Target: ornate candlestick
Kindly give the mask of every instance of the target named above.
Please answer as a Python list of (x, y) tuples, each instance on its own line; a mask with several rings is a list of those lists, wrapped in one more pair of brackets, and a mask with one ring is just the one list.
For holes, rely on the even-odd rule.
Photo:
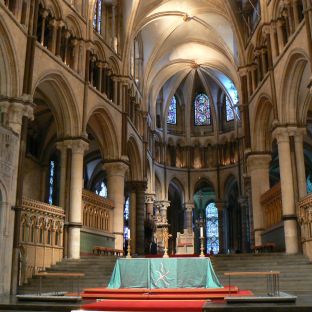
[(200, 249), (201, 253), (200, 251), (200, 257), (205, 257), (204, 250), (204, 237), (202, 237), (204, 236), (200, 237), (201, 243)]
[(164, 226), (162, 235), (164, 246), (164, 253), (163, 258), (167, 258), (169, 257), (168, 254), (168, 241), (169, 239), (172, 235), (168, 233), (168, 229), (169, 228), (165, 227)]
[(131, 255), (131, 240), (129, 237), (128, 239), (127, 254), (126, 258), (132, 258)]

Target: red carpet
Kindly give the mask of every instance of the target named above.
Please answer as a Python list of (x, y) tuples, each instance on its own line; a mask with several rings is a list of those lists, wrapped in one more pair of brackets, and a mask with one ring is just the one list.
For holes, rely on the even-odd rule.
[(110, 311), (160, 311), (193, 312), (202, 312), (202, 307), (207, 300), (169, 300), (171, 301), (163, 300), (127, 300), (123, 301), (115, 300), (105, 300), (100, 302), (89, 304), (83, 305), (82, 309), (88, 310), (105, 311), (105, 310)]

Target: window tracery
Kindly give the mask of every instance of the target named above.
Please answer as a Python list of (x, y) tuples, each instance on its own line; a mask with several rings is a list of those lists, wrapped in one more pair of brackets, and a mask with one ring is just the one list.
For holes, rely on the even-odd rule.
[(214, 202), (211, 203), (206, 206), (206, 236), (207, 242), (206, 240), (207, 247), (207, 251), (212, 251), (216, 255), (219, 251), (219, 239), (218, 218), (218, 210)]
[(168, 111), (167, 124), (169, 124), (176, 125), (177, 121), (177, 105), (176, 98), (177, 97), (173, 96), (170, 103)]

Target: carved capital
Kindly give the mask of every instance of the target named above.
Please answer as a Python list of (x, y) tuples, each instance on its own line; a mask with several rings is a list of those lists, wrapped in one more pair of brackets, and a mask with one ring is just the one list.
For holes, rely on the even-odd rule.
[(285, 127), (279, 127), (275, 128), (272, 134), (273, 138), (275, 138), (276, 139), (278, 144), (284, 142), (289, 142), (289, 133), (287, 128)]
[(126, 171), (127, 173), (128, 167), (129, 167), (127, 163), (119, 161), (114, 162), (106, 163), (103, 166), (104, 170), (106, 171), (108, 176), (123, 176), (124, 178)]
[(270, 154), (250, 154), (247, 159), (247, 164), (248, 172), (255, 170), (263, 169), (268, 170), (271, 159), (272, 158)]
[(153, 204), (155, 200), (155, 196), (156, 197), (154, 193), (146, 193), (145, 196), (145, 203), (148, 204)]
[(194, 202), (187, 202), (185, 203), (184, 204), (185, 210), (190, 211), (192, 211), (195, 207)]

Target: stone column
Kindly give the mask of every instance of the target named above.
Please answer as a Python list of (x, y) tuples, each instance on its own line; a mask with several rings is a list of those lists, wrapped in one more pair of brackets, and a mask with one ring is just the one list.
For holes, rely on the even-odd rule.
[(218, 225), (219, 243), (219, 253), (223, 253), (225, 252), (224, 247), (224, 235), (223, 218), (223, 212), (224, 202), (220, 201), (216, 201), (215, 204), (218, 210)]
[(302, 1), (300, 0), (293, 0), (292, 4), (294, 19), (294, 25), (295, 29), (293, 30), (296, 30), (300, 22), (299, 19), (298, 3), (298, 1)]
[(264, 218), (263, 214), (264, 212), (260, 202), (261, 195), (265, 192), (270, 189), (269, 178), (269, 166), (271, 159), (271, 155), (267, 154), (262, 154), (252, 154), (247, 158), (247, 162), (248, 174), (250, 175), (251, 179), (252, 204), (253, 212), (254, 234), (255, 238), (255, 245), (262, 245), (262, 240), (261, 235), (264, 230)]
[(60, 185), (59, 202), (59, 206), (65, 209), (65, 198), (66, 180), (66, 172), (67, 156), (67, 152), (68, 144), (67, 144), (63, 142), (57, 142), (56, 146), (57, 148), (60, 152)]
[(164, 223), (168, 223), (167, 214), (168, 207), (170, 207), (170, 201), (163, 200), (159, 202), (160, 204), (160, 210), (161, 222)]
[(251, 67), (251, 71), (252, 85), (252, 92), (253, 94), (256, 89), (257, 87), (257, 78), (256, 71), (257, 67), (258, 66), (254, 65)]
[(306, 196), (307, 195), (306, 184), (305, 162), (304, 157), (304, 153), (303, 140), (304, 136), (306, 133), (306, 128), (294, 128), (288, 127), (290, 136), (294, 136), (295, 152), (296, 168), (298, 184), (298, 188), (299, 200)]
[(288, 129), (286, 128), (279, 127), (274, 130), (273, 135), (277, 140), (278, 146), (278, 150), (280, 170), (281, 185), (282, 201), (282, 206), (284, 225), (285, 238), (286, 254), (295, 254), (299, 252), (298, 245), (297, 220), (294, 198), (293, 178), (292, 169), (290, 150), (290, 143)]
[(71, 169), (70, 192), (70, 201), (68, 229), (68, 258), (79, 259), (80, 257), (80, 229), (82, 225), (82, 199), (83, 177), (83, 162), (84, 152), (88, 147), (88, 143), (81, 139), (76, 140), (72, 140), (70, 143), (72, 153), (71, 158)]
[(190, 203), (185, 203), (185, 207), (184, 222), (184, 230), (187, 230), (188, 233), (192, 233), (193, 231), (193, 211), (194, 207), (195, 207), (193, 202), (188, 202)]
[(270, 29), (270, 37), (272, 53), (272, 58), (275, 59), (278, 55), (278, 48), (276, 40), (276, 25), (272, 23)]
[(49, 25), (51, 29), (52, 35), (52, 37), (48, 43), (48, 49), (54, 54), (56, 53), (56, 49), (57, 35), (57, 24), (58, 24), (56, 20), (54, 19), (50, 21)]
[(241, 209), (241, 221), (242, 227), (241, 231), (242, 235), (242, 252), (247, 252), (248, 250), (248, 246), (247, 244), (248, 240), (248, 236), (247, 232), (248, 226), (247, 221), (248, 223), (248, 211), (249, 207), (248, 202), (248, 198), (244, 196), (238, 199), (239, 204)]
[(145, 195), (146, 183), (142, 181), (143, 182), (136, 182), (136, 251), (138, 255), (144, 255), (144, 242), (145, 244), (144, 235), (144, 223), (145, 199)]
[(155, 194), (153, 193), (146, 193), (145, 196), (146, 212), (146, 218), (147, 220), (151, 220), (153, 217), (153, 209), (155, 198)]
[(47, 15), (48, 17), (48, 11), (46, 10), (44, 10), (41, 12), (38, 13), (41, 14), (42, 18), (42, 24), (41, 35), (40, 42), (43, 46), (44, 45), (45, 35), (46, 19)]
[(125, 162), (119, 161), (117, 162), (105, 163), (104, 168), (107, 174), (108, 197), (114, 201), (114, 211), (113, 232), (115, 235), (115, 248), (122, 250), (123, 248), (123, 221), (124, 215), (123, 217), (124, 211), (124, 182), (125, 174), (128, 168), (128, 166)]

